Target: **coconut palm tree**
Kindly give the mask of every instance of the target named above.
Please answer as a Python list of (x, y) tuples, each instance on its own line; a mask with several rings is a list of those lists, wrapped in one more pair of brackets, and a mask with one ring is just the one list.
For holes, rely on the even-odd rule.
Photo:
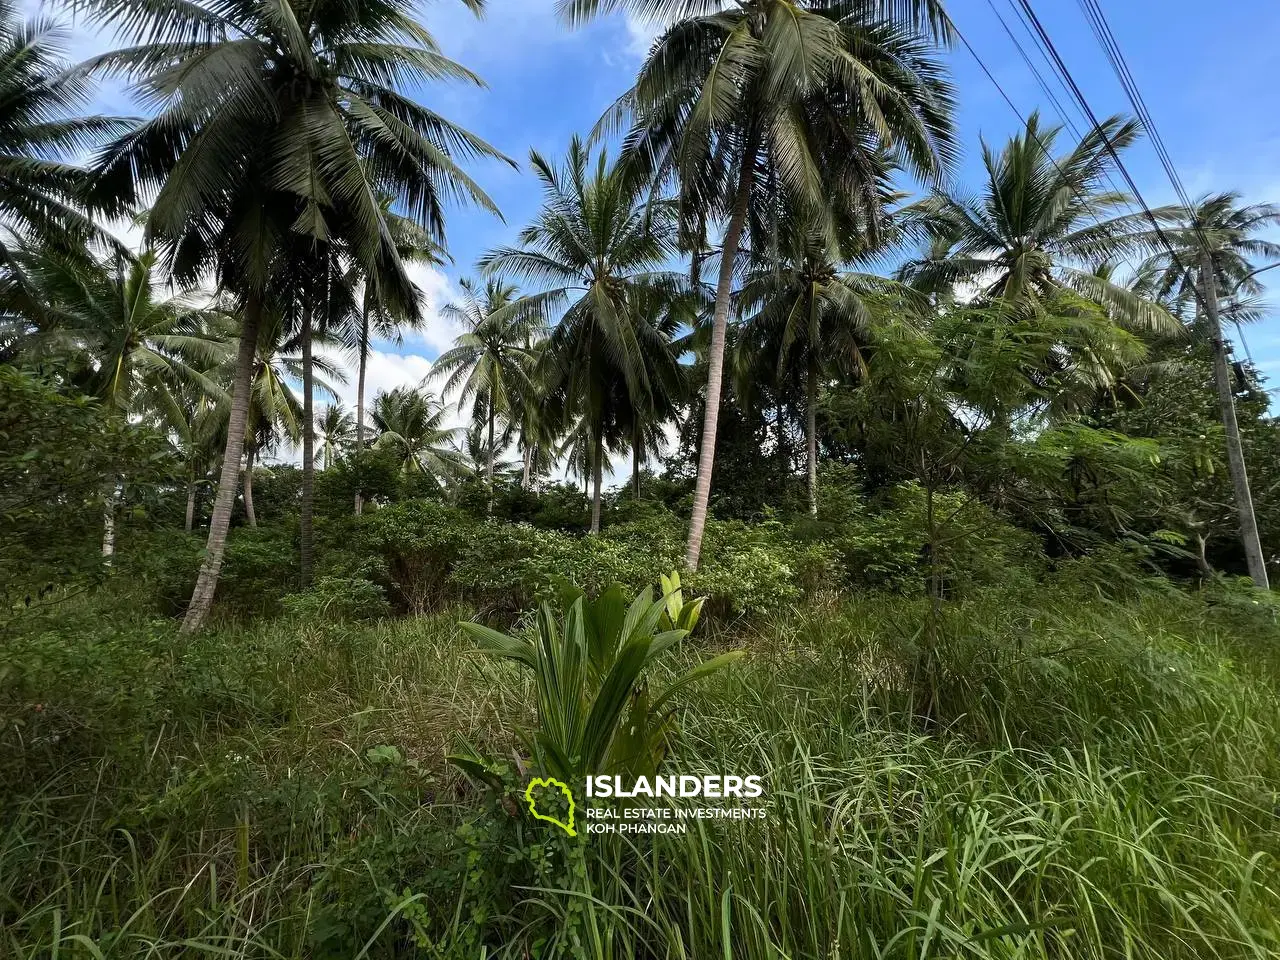
[(371, 417), (380, 434), (375, 447), (395, 450), (406, 474), (426, 474), (440, 486), (465, 469), (452, 441), (462, 432), (459, 428), (446, 427), (444, 421), (449, 409), (426, 388), (401, 387), (376, 395), (372, 406)]
[(667, 331), (654, 326), (639, 305), (652, 298), (676, 298), (690, 292), (684, 275), (661, 270), (677, 253), (677, 224), (671, 204), (644, 204), (645, 183), (620, 167), (611, 165), (602, 151), (592, 166), (588, 148), (575, 136), (560, 170), (534, 150), (530, 163), (544, 185), (544, 204), (538, 218), (520, 234), (520, 247), (502, 247), (481, 258), (481, 269), (490, 274), (506, 273), (545, 287), (544, 292), (523, 298), (507, 309), (538, 315), (564, 311), (547, 339), (547, 395), (563, 394), (565, 422), (580, 420), (592, 453), (593, 497), (591, 532), (599, 531), (604, 449), (616, 443), (623, 405), (649, 410), (656, 388), (655, 370), (672, 377), (678, 362)]
[(517, 408), (517, 392), (531, 392), (532, 386), (527, 380), (533, 358), (531, 345), (543, 332), (543, 322), (537, 311), (519, 308), (517, 287), (491, 277), (482, 290), (470, 280), (462, 280), (463, 303), (445, 305), (443, 314), (464, 326), (464, 332), (455, 340), (455, 346), (441, 355), (433, 366), (433, 374), (446, 378), (442, 391), (447, 395), (459, 389), (458, 407), (471, 403), (473, 421), (487, 428), (486, 448), (489, 459), (486, 474), (492, 508), (494, 462), (498, 452), (495, 436), (496, 423), (501, 416), (510, 423)]
[[(90, 60), (84, 73), (123, 73), (135, 80), (137, 93), (153, 108), (149, 119), (105, 148), (95, 162), (93, 198), (132, 207), (153, 194), (147, 233), (163, 243), (178, 278), (213, 274), (220, 287), (237, 297), (243, 318), (226, 450), (206, 555), (183, 629), (194, 632), (207, 619), (221, 566), (249, 407), (253, 360), (269, 289), (279, 277), (324, 276), (335, 244), (367, 275), (378, 274), (381, 301), (405, 316), (417, 316), (421, 309), (378, 200), (389, 193), (406, 215), (443, 246), (445, 198), (466, 199), (496, 213), (491, 201), (456, 163), (454, 157), (499, 156), (489, 145), (398, 92), (396, 86), (451, 78), (479, 83), (473, 74), (444, 56), (415, 17), (412, 0), (357, 5), (334, 0), (288, 0), (275, 4), (166, 3), (162, 0), (85, 0), (81, 7), (133, 44)], [(307, 309), (301, 319), (305, 330), (313, 312)], [(313, 308), (319, 292), (309, 283)]]
[(336, 402), (326, 406), (316, 418), (317, 437), (320, 442), (320, 448), (317, 455), (322, 459), (323, 469), (327, 470), (353, 447), (355, 436), (355, 421), (353, 415)]
[(683, 209), (725, 221), (708, 356), (707, 394), (686, 565), (696, 570), (709, 503), (733, 279), (745, 233), (767, 231), (772, 199), (785, 194), (822, 222), (834, 196), (847, 196), (875, 219), (877, 157), (889, 150), (901, 168), (929, 180), (953, 160), (951, 90), (928, 42), (950, 33), (938, 0), (846, 2), (834, 0), (739, 0), (731, 5), (707, 0), (569, 0), (560, 7), (570, 22), (580, 22), (607, 10), (624, 9), (639, 17), (670, 24), (652, 46), (636, 82), (605, 119), (604, 128), (629, 125), (628, 156), (643, 171), (657, 178), (673, 177), (679, 180)]
[[(237, 474), (243, 476), (243, 497), (246, 519), (250, 527), (258, 526), (253, 487), (254, 469), (259, 457), (283, 446), (296, 448), (302, 439), (305, 405), (294, 386), (305, 378), (300, 345), (301, 331), (288, 332), (285, 311), (277, 308), (267, 313), (261, 324), (252, 369), (250, 400), (241, 463), (237, 465)], [(320, 375), (314, 378), (313, 387), (324, 396), (335, 397), (336, 393), (330, 381), (344, 383), (345, 375), (336, 364), (324, 357), (316, 357), (313, 362)], [(218, 408), (218, 446), (226, 448), (226, 431), (230, 428), (230, 401), (228, 396)], [(234, 359), (228, 358), (220, 379), (228, 383), (234, 374)]]
[(1268, 267), (1260, 267), (1258, 261), (1280, 262), (1280, 244), (1262, 239), (1259, 234), (1280, 224), (1280, 206), (1265, 204), (1241, 206), (1239, 194), (1225, 193), (1203, 197), (1192, 207), (1179, 209), (1176, 222), (1165, 230), (1173, 249), (1157, 254), (1145, 267), (1156, 275), (1155, 291), (1183, 306), (1194, 306), (1197, 327), (1206, 330), (1213, 350), (1215, 376), (1242, 541), (1250, 575), (1258, 587), (1268, 588), (1269, 578), (1259, 536), (1235, 408), (1235, 399), (1227, 345), (1222, 329), (1222, 316), (1242, 318), (1251, 314), (1247, 297), (1256, 297), (1262, 289), (1255, 276)]
[(109, 239), (87, 215), (82, 202), (86, 171), (58, 157), (74, 156), (131, 127), (131, 120), (101, 116), (76, 117), (73, 113), (87, 103), (91, 91), (85, 77), (67, 71), (64, 56), (68, 32), (46, 16), (23, 20), (12, 0), (0, 0), (0, 130), (5, 131), (0, 140), (0, 262), (6, 262), (16, 239), (42, 244), (55, 243), (69, 252), (89, 242)]
[[(379, 277), (375, 274), (350, 278), (361, 284), (361, 314), (355, 338), (355, 348), (357, 359), (357, 388), (355, 418), (355, 450), (358, 455), (364, 448), (366, 423), (365, 408), (365, 390), (368, 358), (373, 337), (400, 342), (402, 327), (418, 325), (413, 317), (394, 313), (392, 302), (380, 295)], [(410, 219), (396, 213), (391, 207), (392, 198), (384, 195), (381, 199), (384, 218), (402, 262), (439, 264), (445, 261), (445, 251), (432, 241), (429, 234)], [(364, 500), (362, 492), (357, 491), (355, 498), (355, 515), (362, 515)]]
[[(805, 401), (806, 472), (810, 514), (818, 514), (817, 467), (817, 410), (819, 382), (824, 375), (837, 374), (857, 380), (866, 369), (867, 352), (874, 342), (882, 313), (891, 305), (896, 317), (909, 318), (925, 309), (924, 299), (906, 286), (870, 273), (847, 269), (844, 256), (825, 242), (822, 236), (799, 223), (791, 226), (781, 248), (754, 257), (738, 298), (738, 309), (745, 319), (736, 357), (738, 370), (749, 377), (761, 371), (762, 362), (774, 368), (768, 372), (771, 382), (782, 384), (793, 375), (802, 384)], [(747, 396), (749, 384), (743, 383), (738, 392)]]
[[(79, 253), (64, 252), (52, 247), (33, 248), (25, 243), (9, 250), (9, 262), (34, 311), (18, 338), (18, 347), (35, 358), (54, 353), (65, 359), (70, 377), (80, 391), (97, 398), (116, 417), (150, 421), (166, 430), (181, 433), (188, 421), (181, 395), (183, 387), (192, 387), (212, 397), (220, 396), (223, 390), (209, 372), (227, 353), (227, 345), (210, 327), (211, 315), (184, 296), (161, 297), (157, 287), (167, 279), (158, 276), (157, 255), (150, 250), (136, 257), (118, 253), (105, 263)], [(103, 556), (112, 557), (115, 543), (115, 508), (119, 493), (119, 479), (111, 483), (104, 510)]]
[[(925, 230), (932, 246), (927, 256), (904, 265), (901, 275), (924, 293), (947, 294), (959, 286), (971, 288), (987, 300), (1001, 299), (1009, 310), (1041, 311), (1065, 289), (1101, 305), (1117, 323), (1136, 332), (1177, 334), (1180, 325), (1163, 307), (1095, 269), (1097, 263), (1147, 256), (1160, 242), (1145, 213), (1123, 212), (1131, 207), (1130, 195), (1108, 188), (1115, 166), (1108, 144), (1119, 152), (1139, 137), (1138, 123), (1113, 116), (1085, 135), (1077, 145), (1054, 157), (1053, 153), (1062, 127), (1044, 127), (1037, 113), (1031, 113), (1022, 132), (1013, 136), (999, 154), (984, 141), (981, 148), (987, 177), (979, 195), (963, 197), (940, 190), (904, 211), (903, 216)], [(1160, 208), (1155, 215), (1168, 220), (1173, 208)]]

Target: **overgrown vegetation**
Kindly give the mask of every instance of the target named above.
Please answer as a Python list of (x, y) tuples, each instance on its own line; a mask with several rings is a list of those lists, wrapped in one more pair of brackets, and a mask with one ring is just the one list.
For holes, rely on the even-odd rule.
[[(1280, 553), (1280, 431), (1258, 369), (1233, 359), (1223, 328), (1266, 315), (1259, 275), (1280, 263), (1280, 208), (1224, 193), (1140, 214), (1114, 184), (1141, 125), (1113, 116), (1069, 142), (1033, 112), (1002, 147), (983, 144), (979, 183), (963, 186), (946, 49), (956, 30), (938, 0), (573, 0), (556, 6), (570, 26), (619, 10), (663, 26), (637, 74), (591, 137), (572, 137), (563, 159), (529, 153), (543, 203), (512, 241), (481, 255), (458, 303), (433, 305), (462, 331), (424, 380), (369, 391), (370, 358), (429, 315), (408, 264), (448, 265), (450, 200), (498, 213), (465, 163), (507, 156), (420, 102), (436, 80), (480, 81), (437, 46), (412, 2), (79, 0), (65, 8), (115, 35), (116, 47), (79, 66), (63, 62), (59, 29), (0, 0), (0, 955), (24, 960), (218, 957), (313, 960), (829, 960), (1262, 960), (1280, 956), (1280, 613), (1267, 576)], [(688, 819), (674, 833), (575, 832), (561, 807), (592, 776), (760, 779), (759, 819)], [(102, 77), (126, 80), (142, 119), (78, 115)], [(142, 227), (136, 252), (101, 227), (130, 217)], [(537, 817), (525, 790), (563, 780)], [(352, 367), (354, 411), (335, 400)]]

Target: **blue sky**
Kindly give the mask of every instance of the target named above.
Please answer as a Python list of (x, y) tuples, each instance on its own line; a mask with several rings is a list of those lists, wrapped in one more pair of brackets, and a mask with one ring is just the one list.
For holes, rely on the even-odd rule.
[[(487, 161), (469, 169), (502, 209), (506, 223), (480, 211), (456, 208), (449, 219), (450, 249), (456, 263), (441, 271), (419, 270), (419, 279), (436, 308), (455, 294), (457, 279), (471, 272), (476, 258), (491, 246), (509, 241), (537, 209), (541, 193), (525, 162), (531, 146), (558, 158), (573, 133), (586, 131), (629, 82), (647, 46), (647, 29), (617, 15), (575, 32), (556, 22), (553, 0), (489, 0), (486, 18), (477, 21), (458, 0), (432, 0), (423, 9), (423, 18), (446, 52), (483, 76), (487, 89), (438, 86), (416, 92), (421, 100), (480, 135), (521, 164), (520, 171)], [(1275, 109), (1275, 87), (1280, 81), (1280, 5), (1273, 0), (1225, 0), (1212, 4), (1190, 0), (1103, 0), (1103, 7), (1188, 192), (1194, 197), (1211, 191), (1238, 190), (1250, 202), (1280, 200), (1280, 110)], [(1010, 0), (950, 0), (952, 18), (1024, 116), (1038, 106), (1049, 119), (1059, 119), (993, 12), (998, 9), (1064, 105), (1069, 103), (1014, 16)], [(1128, 112), (1128, 104), (1077, 3), (1040, 0), (1033, 5), (1097, 114)], [(957, 179), (967, 186), (978, 182), (978, 135), (999, 144), (1020, 125), (1007, 103), (962, 47), (949, 54), (959, 96), (959, 127), (965, 154)], [(370, 370), (371, 390), (420, 381), (455, 331), (434, 312), (429, 328), (398, 346), (381, 344)], [(1145, 140), (1129, 152), (1125, 160), (1149, 204), (1173, 202), (1174, 192)], [(1245, 331), (1249, 349), (1262, 368), (1280, 385), (1280, 319), (1270, 319)], [(98, 103), (104, 112), (133, 113), (121, 88), (101, 90)], [(107, 44), (83, 26), (76, 26), (72, 53), (82, 56)], [(1280, 310), (1280, 272), (1272, 282), (1273, 298)]]

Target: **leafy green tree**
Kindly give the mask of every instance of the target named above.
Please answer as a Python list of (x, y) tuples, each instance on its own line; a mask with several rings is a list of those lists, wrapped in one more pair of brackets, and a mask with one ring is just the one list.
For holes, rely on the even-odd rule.
[[(88, 256), (62, 252), (52, 247), (34, 248), (24, 245), (11, 251), (9, 261), (33, 311), (16, 338), (17, 345), (30, 359), (56, 357), (66, 370), (70, 387), (98, 399), (112, 416), (150, 423), (166, 431), (181, 432), (188, 419), (179, 395), (184, 387), (193, 387), (216, 399), (224, 393), (210, 372), (227, 353), (226, 343), (210, 328), (211, 313), (195, 307), (187, 296), (161, 297), (156, 254), (148, 251), (137, 257), (118, 254), (105, 263)], [(102, 553), (109, 558), (115, 550), (115, 516), (121, 478), (115, 478), (105, 499)]]
[(68, 396), (61, 384), (38, 377), (8, 364), (0, 366), (0, 629), (19, 612), (71, 588), (82, 588), (99, 580), (107, 570), (95, 545), (95, 538), (100, 538), (105, 495), (121, 474), (128, 474), (133, 485), (155, 486), (169, 479), (175, 466), (162, 434), (130, 421), (83, 394)]
[(833, 0), (744, 0), (726, 7), (701, 0), (568, 0), (561, 8), (569, 22), (581, 22), (600, 13), (621, 8), (639, 17), (671, 24), (652, 46), (636, 82), (606, 120), (613, 124), (631, 123), (627, 154), (645, 173), (678, 179), (685, 213), (696, 212), (702, 224), (724, 217), (725, 223), (708, 352), (708, 379), (698, 473), (686, 559), (688, 569), (697, 569), (710, 495), (734, 271), (747, 227), (764, 234), (777, 196), (784, 193), (820, 222), (827, 220), (832, 196), (847, 197), (876, 221), (879, 198), (875, 187), (883, 153), (890, 152), (898, 166), (926, 180), (937, 176), (953, 159), (951, 90), (928, 42), (950, 33), (941, 5), (937, 1), (844, 3)]
[(107, 147), (96, 160), (95, 198), (127, 209), (155, 195), (147, 221), (148, 235), (164, 243), (177, 277), (187, 280), (212, 272), (220, 286), (238, 298), (243, 318), (227, 442), (206, 555), (183, 629), (197, 631), (207, 619), (224, 553), (249, 407), (254, 354), (270, 287), (306, 263), (329, 263), (334, 243), (367, 275), (378, 274), (381, 301), (408, 317), (421, 310), (378, 198), (390, 194), (408, 217), (443, 244), (445, 198), (460, 197), (494, 211), (493, 204), (453, 158), (498, 155), (487, 144), (397, 91), (397, 85), (451, 79), (479, 82), (469, 71), (444, 56), (415, 17), (410, 0), (355, 5), (334, 0), (272, 4), (172, 4), (157, 0), (85, 0), (84, 6), (105, 28), (113, 28), (132, 45), (91, 59), (85, 73), (122, 73), (134, 78), (139, 95), (154, 107), (151, 117)]
[(588, 148), (575, 136), (562, 169), (556, 169), (535, 150), (530, 161), (544, 187), (544, 204), (538, 218), (520, 233), (520, 247), (501, 247), (481, 259), (485, 272), (510, 274), (547, 288), (508, 307), (542, 314), (563, 313), (546, 341), (547, 395), (563, 394), (564, 420), (581, 424), (594, 487), (591, 532), (599, 532), (605, 447), (618, 444), (627, 409), (652, 410), (657, 383), (680, 376), (669, 330), (653, 324), (654, 314), (645, 306), (654, 299), (673, 298), (689, 293), (685, 277), (661, 269), (676, 253), (676, 222), (669, 204), (643, 204), (644, 183), (600, 153), (592, 169)]
[(446, 305), (444, 314), (465, 326), (464, 332), (457, 338), (455, 346), (441, 355), (433, 365), (433, 372), (445, 378), (443, 390), (446, 395), (460, 389), (459, 406), (471, 403), (473, 420), (487, 428), (486, 450), (489, 462), (486, 471), (491, 504), (495, 458), (498, 454), (495, 431), (498, 418), (512, 419), (519, 404), (517, 395), (533, 391), (530, 374), (534, 357), (531, 344), (543, 333), (543, 322), (538, 312), (519, 306), (517, 287), (491, 277), (482, 292), (470, 279), (462, 281), (463, 303)]

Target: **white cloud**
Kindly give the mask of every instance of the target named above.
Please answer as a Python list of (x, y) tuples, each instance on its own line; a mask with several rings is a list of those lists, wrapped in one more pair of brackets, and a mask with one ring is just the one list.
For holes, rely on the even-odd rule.
[(642, 21), (629, 14), (625, 20), (628, 37), (630, 41), (627, 51), (631, 56), (637, 59), (643, 59), (647, 56), (651, 46), (664, 29), (661, 25), (651, 22)]
[(425, 299), (424, 320), (421, 327), (404, 331), (405, 345), (425, 348), (431, 354), (438, 355), (453, 346), (456, 339), (463, 331), (462, 325), (443, 314), (443, 307), (458, 300), (460, 295), (448, 276), (431, 265), (415, 263), (407, 266), (410, 277), (423, 293)]

